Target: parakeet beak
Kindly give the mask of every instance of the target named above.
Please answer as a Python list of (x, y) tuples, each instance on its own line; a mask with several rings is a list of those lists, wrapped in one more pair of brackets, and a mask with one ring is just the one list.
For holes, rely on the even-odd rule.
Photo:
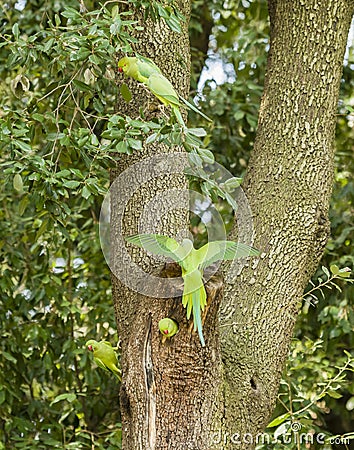
[(166, 328), (163, 332), (164, 334), (168, 334), (168, 330)]
[(123, 68), (122, 67), (118, 67), (118, 72), (123, 73)]
[(88, 347), (87, 347), (89, 351), (93, 351), (93, 349), (92, 345), (88, 345)]

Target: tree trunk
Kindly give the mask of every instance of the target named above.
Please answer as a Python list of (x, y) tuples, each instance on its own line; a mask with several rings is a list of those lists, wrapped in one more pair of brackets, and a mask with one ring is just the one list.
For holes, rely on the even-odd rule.
[[(207, 285), (209, 312), (204, 328), (205, 337), (208, 341), (208, 348), (202, 350), (197, 334), (192, 332), (180, 297), (168, 298), (158, 298), (160, 283), (156, 277), (149, 286), (150, 277), (141, 282), (138, 277), (132, 281), (134, 268), (125, 252), (121, 235), (130, 235), (140, 232), (153, 232), (173, 236), (188, 232), (189, 212), (188, 186), (183, 173), (183, 163), (179, 169), (177, 159), (167, 161), (170, 149), (162, 145), (146, 147), (143, 151), (118, 161), (118, 168), (112, 172), (111, 247), (111, 266), (113, 274), (113, 297), (122, 352), (121, 364), (123, 373), (121, 390), (122, 442), (123, 450), (188, 449), (208, 449), (209, 431), (212, 425), (211, 411), (217, 394), (220, 365), (219, 353), (214, 352), (218, 347), (218, 334), (213, 331), (217, 328), (217, 311), (221, 296), (222, 283), (219, 276), (212, 277)], [(163, 22), (141, 21), (145, 28), (137, 38), (139, 42), (137, 52), (153, 59), (177, 89), (184, 97), (188, 96), (190, 70), (188, 35), (189, 2), (181, 0), (178, 5), (187, 19), (183, 34), (173, 33)], [(160, 113), (150, 106), (157, 101), (134, 81), (128, 81), (134, 100), (127, 105), (123, 103), (119, 105), (120, 112), (126, 112), (133, 118), (142, 107), (147, 118)], [(164, 277), (181, 276), (177, 266), (169, 265), (160, 270), (161, 265), (138, 249), (131, 247), (131, 256), (135, 264), (151, 275)], [(173, 317), (179, 323), (179, 332), (172, 340), (164, 342), (158, 328), (158, 321), (165, 317)], [(176, 190), (178, 203), (177, 208), (169, 194)], [(149, 205), (152, 209), (149, 214), (144, 214), (144, 210)], [(140, 293), (129, 288), (126, 284), (138, 289)], [(131, 166), (140, 162), (141, 166), (137, 168)], [(165, 155), (166, 160), (159, 158), (159, 154)], [(171, 172), (174, 165), (177, 173)], [(141, 187), (135, 193), (135, 187)]]
[[(354, 3), (348, 0), (313, 0), (279, 1), (270, 0), (271, 42), (265, 90), (260, 111), (258, 135), (244, 187), (254, 214), (255, 246), (263, 250), (260, 259), (251, 259), (234, 280), (226, 270), (224, 289), (221, 276), (214, 277), (207, 283), (208, 307), (203, 328), (207, 345), (202, 349), (195, 333), (191, 333), (180, 298), (155, 298), (139, 294), (125, 286), (120, 277), (113, 277), (113, 294), (119, 335), (122, 343), (122, 369), (121, 406), (124, 450), (151, 449), (201, 449), (254, 448), (254, 438), (267, 424), (275, 403), (281, 372), (285, 361), (298, 307), (304, 289), (319, 260), (327, 240), (329, 229), (327, 215), (332, 182), (335, 115), (344, 51)], [(113, 194), (112, 221), (112, 259), (113, 273), (123, 273), (128, 280), (130, 263), (121, 264), (124, 254), (119, 234), (137, 234), (142, 208), (155, 196), (175, 188), (186, 190), (186, 181), (181, 173), (159, 177), (148, 183), (143, 183), (142, 190), (133, 195), (123, 215), (120, 204), (127, 193), (124, 187)], [(189, 83), (189, 53), (186, 27), (181, 35), (172, 32), (162, 23), (149, 22), (139, 38), (138, 52), (155, 60), (180, 92), (186, 96)], [(173, 236), (187, 227), (187, 211), (175, 210), (165, 216), (160, 228), (154, 223), (156, 209), (147, 218), (147, 230)], [(147, 272), (167, 277), (179, 275), (178, 268), (169, 264), (161, 272), (155, 260), (134, 249), (132, 259)], [(179, 333), (163, 344), (157, 322), (167, 316), (175, 318), (179, 324)], [(133, 81), (134, 102), (128, 105), (132, 116), (142, 104), (147, 112), (150, 98)], [(152, 154), (151, 150), (146, 150), (130, 159), (122, 159), (113, 175), (113, 180), (135, 161)], [(180, 10), (188, 19), (190, 8), (188, 0), (179, 0)], [(153, 153), (169, 152), (164, 146), (155, 146)], [(140, 175), (133, 171), (130, 175), (132, 186)], [(221, 300), (220, 328), (218, 324), (218, 307)], [(247, 230), (234, 230), (242, 238)], [(181, 195), (182, 206), (186, 209), (186, 199)], [(156, 293), (161, 285), (156, 279)]]
[(222, 395), (225, 406), (220, 437), (225, 443), (220, 448), (234, 448), (236, 442), (240, 442), (239, 448), (253, 448), (257, 433), (262, 432), (269, 421), (275, 403), (282, 370), (286, 359), (298, 308), (304, 289), (317, 266), (329, 236), (328, 211), (333, 179), (335, 117), (344, 55), (349, 27), (354, 10), (354, 2), (346, 0), (299, 0), (295, 1), (269, 0), (269, 9), (271, 24), (271, 41), (264, 92), (260, 109), (257, 136), (244, 186), (254, 216), (255, 246), (263, 251), (258, 261), (250, 261), (249, 267), (244, 269), (234, 285), (227, 284), (221, 310), (221, 339), (225, 378)]

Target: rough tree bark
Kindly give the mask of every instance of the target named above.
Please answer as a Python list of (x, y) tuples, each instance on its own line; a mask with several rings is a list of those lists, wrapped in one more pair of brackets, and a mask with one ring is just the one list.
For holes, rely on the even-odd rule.
[[(327, 215), (332, 183), (335, 115), (344, 52), (349, 27), (354, 8), (354, 0), (269, 0), (271, 27), (271, 43), (265, 89), (261, 105), (257, 138), (244, 187), (254, 215), (255, 245), (262, 249), (261, 258), (251, 260), (232, 283), (224, 284), (224, 298), (221, 277), (214, 277), (207, 285), (209, 306), (204, 326), (207, 347), (201, 348), (197, 336), (190, 331), (179, 299), (147, 298), (132, 291), (117, 279), (113, 278), (114, 301), (119, 335), (122, 343), (122, 376), (121, 401), (124, 450), (151, 449), (206, 449), (253, 448), (255, 443), (248, 443), (266, 426), (275, 403), (280, 376), (286, 357), (298, 306), (302, 293), (322, 254), (329, 231)], [(138, 51), (154, 59), (184, 96), (188, 85), (189, 55), (186, 26), (181, 36), (173, 33), (162, 23), (149, 22), (141, 36)], [(183, 176), (168, 176), (148, 185), (132, 199), (124, 217), (116, 217), (115, 208), (119, 202), (119, 192), (113, 202), (112, 223), (123, 220), (122, 231), (127, 234), (136, 234), (141, 204), (173, 186), (184, 189), (186, 185)], [(171, 316), (178, 320), (181, 331), (168, 343), (162, 344), (157, 325), (159, 318)], [(174, 235), (187, 226), (186, 213), (176, 212), (167, 216), (158, 232)], [(133, 116), (141, 105), (148, 111), (149, 97), (132, 83), (132, 88), (139, 93), (130, 107)], [(133, 257), (146, 271), (156, 271), (156, 264), (141, 252), (134, 252)], [(182, 13), (189, 18), (190, 6), (188, 0), (180, 0), (178, 4)], [(112, 248), (112, 266), (121, 262), (120, 248)], [(112, 178), (118, 176), (132, 161), (122, 160)], [(162, 269), (161, 276), (174, 276), (177, 269), (173, 266)], [(154, 152), (168, 151), (164, 146), (154, 147)], [(218, 324), (218, 307), (221, 300), (220, 328)], [(135, 160), (149, 155), (146, 149)], [(242, 237), (244, 230), (234, 230)]]
[(344, 55), (348, 33), (354, 10), (354, 2), (350, 0), (300, 0), (294, 1), (268, 0), (271, 25), (271, 45), (268, 61), (265, 88), (261, 104), (256, 142), (250, 161), (244, 187), (253, 212), (256, 235), (255, 245), (264, 250), (261, 258), (244, 270), (234, 286), (227, 286), (221, 310), (222, 338), (222, 355), (225, 376), (222, 400), (225, 406), (222, 418), (222, 437), (226, 443), (220, 448), (235, 448), (232, 440), (241, 442), (240, 448), (254, 448), (247, 444), (267, 425), (274, 406), (282, 369), (286, 359), (297, 311), (304, 289), (317, 266), (326, 244), (329, 233), (328, 210), (333, 178), (335, 117)]

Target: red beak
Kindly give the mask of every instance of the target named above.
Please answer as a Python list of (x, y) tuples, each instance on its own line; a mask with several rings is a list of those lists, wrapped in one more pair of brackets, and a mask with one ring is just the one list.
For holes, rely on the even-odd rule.
[(121, 67), (119, 67), (118, 70), (121, 74), (123, 72), (123, 68)]
[(168, 330), (167, 329), (163, 331), (165, 333), (163, 334), (168, 334)]
[(93, 351), (93, 349), (92, 345), (89, 345), (88, 348), (89, 351)]

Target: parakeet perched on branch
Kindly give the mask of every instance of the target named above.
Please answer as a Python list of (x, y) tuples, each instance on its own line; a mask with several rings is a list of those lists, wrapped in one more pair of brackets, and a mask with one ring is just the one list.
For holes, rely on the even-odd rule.
[(121, 372), (118, 366), (118, 360), (117, 355), (110, 343), (106, 341), (102, 341), (98, 342), (94, 340), (90, 340), (86, 342), (86, 346), (88, 350), (93, 352), (94, 361), (97, 365), (103, 369), (112, 373), (121, 381)]
[(118, 62), (118, 68), (119, 72), (123, 72), (125, 75), (130, 77), (142, 83), (146, 83), (148, 79), (152, 74), (157, 73), (161, 74), (161, 71), (157, 65), (150, 59), (145, 57), (138, 55), (134, 57), (128, 57), (128, 56), (121, 58)]
[(146, 85), (149, 90), (165, 105), (170, 105), (179, 123), (186, 129), (186, 126), (184, 122), (180, 111), (180, 107), (186, 107), (201, 115), (206, 119), (210, 121), (211, 119), (209, 118), (197, 108), (178, 94), (170, 82), (162, 73), (158, 66), (151, 60), (140, 55), (133, 57), (124, 57), (118, 61), (118, 70), (128, 76)]
[(180, 245), (175, 239), (163, 235), (153, 234), (143, 234), (126, 237), (126, 241), (143, 248), (148, 251), (156, 255), (162, 255), (171, 258), (181, 266), (184, 285), (182, 300), (182, 304), (187, 310), (187, 319), (189, 319), (193, 311), (194, 332), (198, 330), (201, 345), (205, 346), (202, 330), (201, 311), (205, 309), (207, 296), (203, 281), (203, 270), (219, 260), (232, 260), (239, 257), (254, 256), (258, 255), (259, 251), (247, 245), (231, 241), (219, 241), (209, 242), (199, 249), (195, 249), (191, 240), (185, 238)]

